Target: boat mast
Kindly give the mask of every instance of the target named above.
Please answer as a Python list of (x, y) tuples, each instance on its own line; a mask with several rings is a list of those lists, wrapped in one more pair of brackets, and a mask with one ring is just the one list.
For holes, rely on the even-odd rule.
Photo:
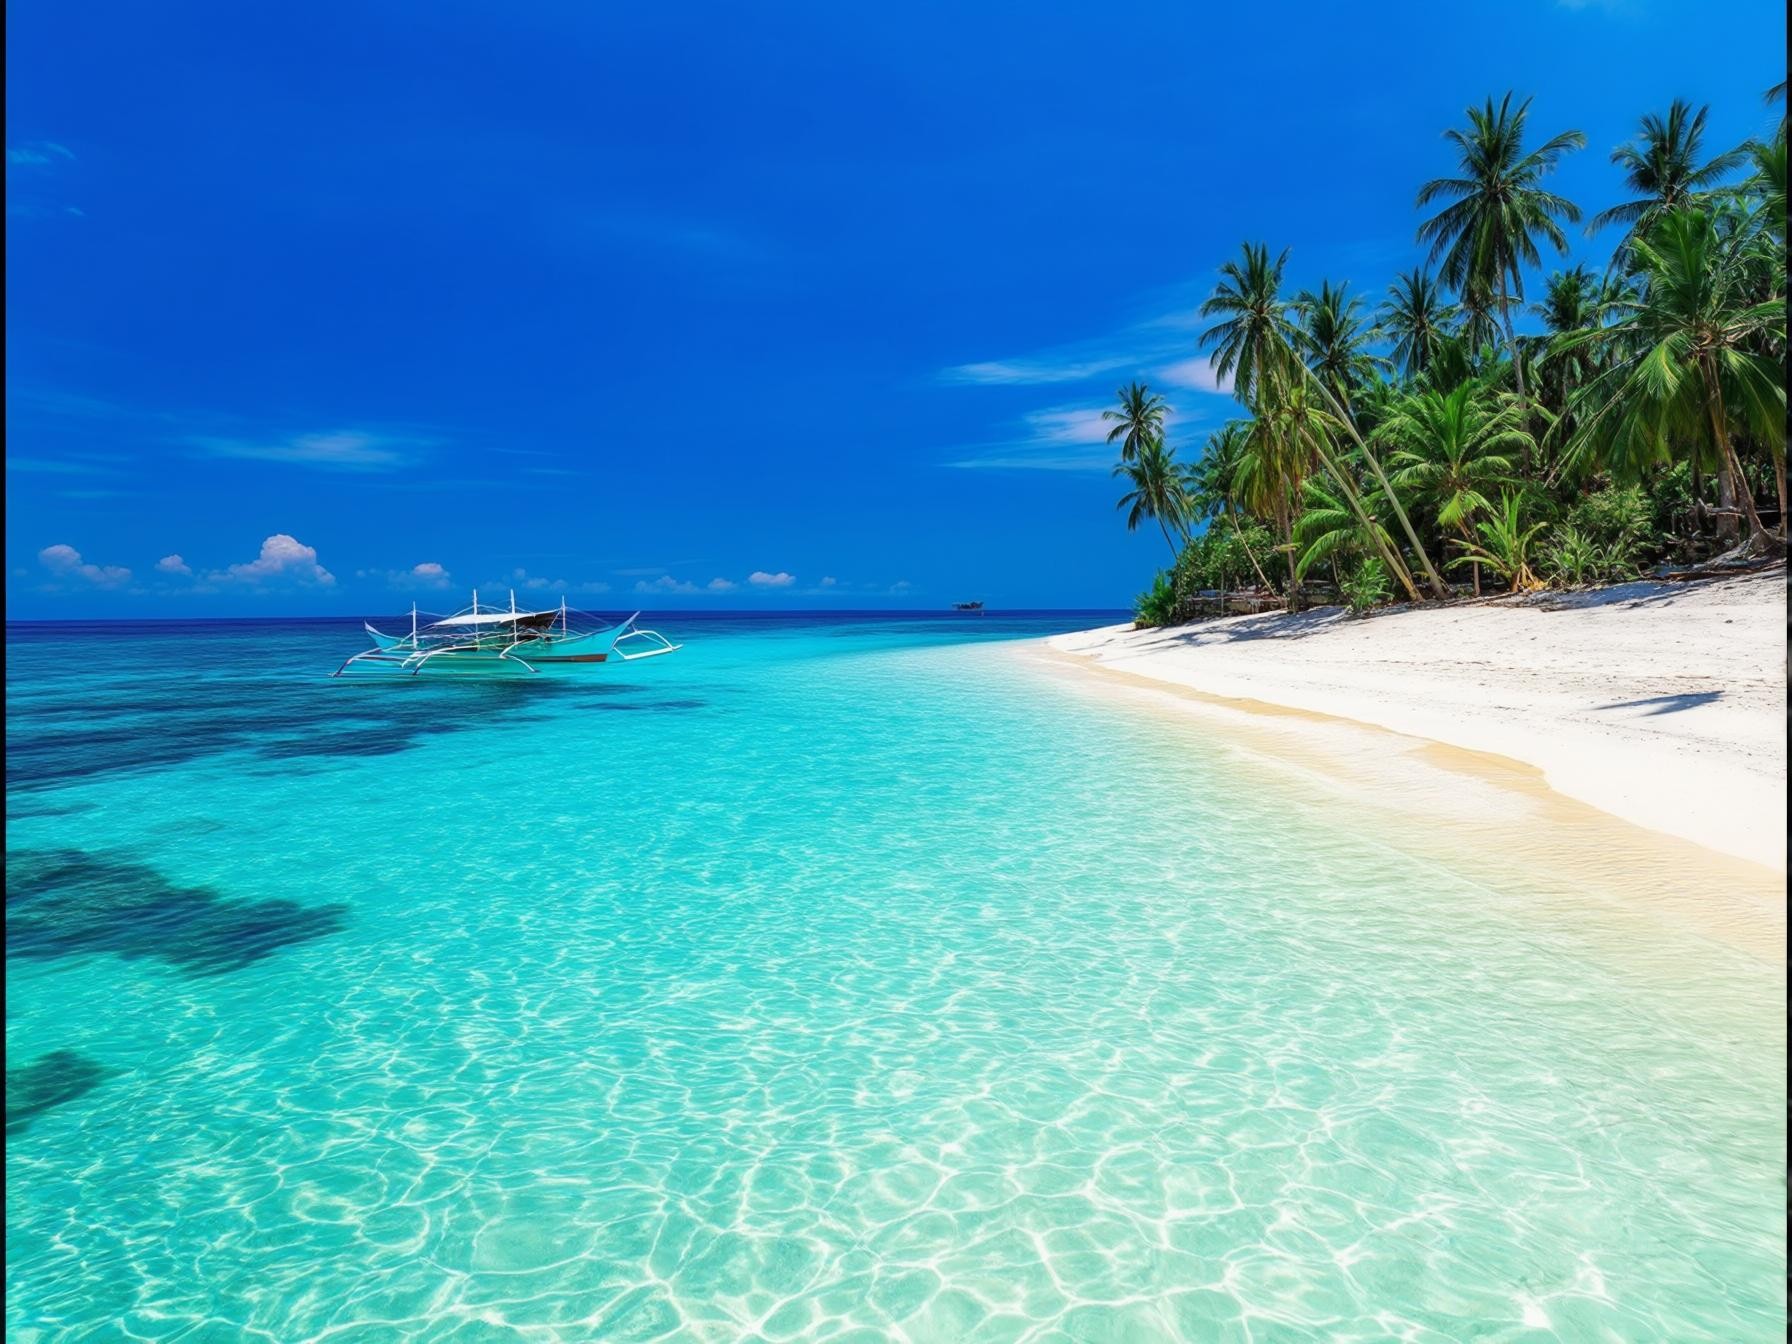
[(563, 594), (562, 603), (562, 619), (563, 635), (568, 633), (567, 606), (567, 601)]
[(414, 601), (411, 616), (411, 639), (414, 645), (417, 638), (417, 607)]

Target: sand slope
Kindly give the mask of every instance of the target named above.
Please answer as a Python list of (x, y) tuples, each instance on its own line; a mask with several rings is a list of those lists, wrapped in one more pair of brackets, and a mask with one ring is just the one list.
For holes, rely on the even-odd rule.
[(1353, 620), (1338, 610), (1240, 617), (1163, 630), (1114, 627), (1057, 637), (1050, 644), (1113, 668), (1215, 696), (1255, 700), (1359, 721), (1464, 748), (1504, 755), (1541, 768), (1552, 788), (1624, 819), (1783, 871), (1786, 866), (1786, 574), (1784, 570), (1702, 583), (1635, 583), (1583, 594), (1553, 594), (1437, 609), (1414, 608)]

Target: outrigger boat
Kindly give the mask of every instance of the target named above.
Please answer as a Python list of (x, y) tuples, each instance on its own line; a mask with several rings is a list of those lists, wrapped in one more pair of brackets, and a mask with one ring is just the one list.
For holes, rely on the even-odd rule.
[(471, 607), (445, 617), (421, 623), (419, 610), (413, 605), (408, 635), (390, 635), (365, 622), (363, 627), (375, 646), (347, 659), (332, 676), (381, 675), (417, 675), (423, 673), (538, 673), (545, 666), (630, 661), (667, 654), (681, 648), (656, 631), (637, 627), (638, 612), (615, 625), (592, 625), (598, 618), (569, 609), (564, 599), (557, 610), (518, 611), (512, 591), (508, 610), (481, 607), (475, 590)]

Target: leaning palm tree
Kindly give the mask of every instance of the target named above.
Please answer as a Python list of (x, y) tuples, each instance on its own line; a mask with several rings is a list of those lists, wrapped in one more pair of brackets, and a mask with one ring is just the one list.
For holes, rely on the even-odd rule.
[(1388, 297), (1380, 307), (1377, 333), (1391, 343), (1395, 360), (1407, 377), (1414, 377), (1423, 372), (1448, 336), (1452, 313), (1437, 282), (1424, 270), (1415, 268), (1388, 286)]
[[(1286, 250), (1271, 264), (1265, 244), (1243, 246), (1242, 262), (1226, 262), (1221, 268), (1221, 282), (1199, 309), (1201, 317), (1220, 319), (1200, 335), (1201, 344), (1212, 347), (1211, 364), (1219, 378), (1232, 377), (1234, 393), (1261, 420), (1303, 382), (1316, 386), (1357, 445), (1386, 494), (1436, 597), (1447, 593), (1381, 466), (1326, 383), (1295, 356), (1297, 333), (1291, 318), (1289, 303), (1280, 297), (1280, 283), (1287, 256)], [(1328, 457), (1326, 466), (1355, 512), (1368, 522), (1353, 480)], [(1395, 548), (1383, 559), (1414, 600), (1419, 596), (1411, 573)]]
[(1121, 446), (1120, 461), (1127, 462), (1133, 461), (1146, 443), (1163, 437), (1165, 415), (1170, 409), (1161, 396), (1151, 393), (1146, 385), (1135, 380), (1115, 393), (1119, 409), (1103, 409), (1102, 420), (1114, 422), (1107, 434), (1106, 441), (1111, 444), (1119, 439)]
[(1174, 452), (1159, 437), (1142, 442), (1135, 457), (1116, 466), (1112, 474), (1126, 480), (1131, 487), (1118, 502), (1117, 508), (1128, 510), (1126, 522), (1129, 531), (1136, 530), (1146, 519), (1157, 522), (1171, 551), (1173, 565), (1180, 552), (1180, 546), (1171, 532), (1172, 525), (1185, 537), (1190, 505), (1185, 478), (1174, 458)]
[(1513, 95), (1508, 92), (1496, 108), (1490, 97), (1482, 109), (1468, 108), (1469, 128), (1447, 130), (1446, 137), (1458, 150), (1460, 176), (1430, 180), (1417, 193), (1420, 209), (1441, 198), (1452, 202), (1418, 228), (1419, 240), (1431, 244), (1430, 261), (1439, 263), (1442, 279), (1465, 296), (1475, 289), (1494, 298), (1512, 357), (1520, 400), (1530, 401), (1510, 315), (1510, 301), (1523, 298), (1523, 267), (1540, 265), (1539, 237), (1565, 254), (1568, 244), (1558, 221), (1578, 221), (1580, 212), (1571, 201), (1543, 189), (1542, 180), (1566, 153), (1585, 144), (1580, 131), (1562, 132), (1528, 153), (1523, 146), (1530, 99), (1513, 108)]
[(1742, 513), (1755, 546), (1768, 540), (1734, 444), (1734, 429), (1740, 426), (1772, 456), (1781, 509), (1781, 543), (1785, 526), (1785, 473), (1786, 373), (1784, 365), (1758, 351), (1785, 339), (1786, 303), (1784, 292), (1762, 303), (1757, 296), (1758, 271), (1749, 228), (1720, 226), (1718, 216), (1708, 209), (1682, 208), (1665, 213), (1633, 247), (1643, 290), (1630, 311), (1613, 323), (1557, 338), (1556, 349), (1568, 352), (1588, 345), (1610, 352), (1610, 364), (1581, 390), (1574, 403), (1579, 428), (1568, 446), (1571, 458), (1590, 458), (1627, 475), (1669, 460), (1677, 447), (1690, 447), (1695, 464), (1708, 453), (1716, 464), (1726, 514)]
[(1634, 140), (1613, 150), (1610, 161), (1625, 170), (1625, 184), (1634, 198), (1595, 214), (1586, 227), (1589, 236), (1612, 223), (1627, 226), (1613, 254), (1614, 268), (1627, 264), (1633, 239), (1645, 236), (1652, 225), (1664, 212), (1697, 202), (1748, 159), (1746, 146), (1729, 149), (1701, 163), (1709, 106), (1702, 106), (1695, 111), (1684, 99), (1674, 99), (1665, 117), (1654, 113), (1643, 116)]
[[(1447, 393), (1426, 389), (1403, 401), (1380, 433), (1395, 448), (1390, 457), (1395, 484), (1431, 501), (1441, 530), (1455, 533), (1462, 545), (1473, 545), (1472, 521), (1492, 509), (1490, 494), (1512, 483), (1518, 474), (1516, 458), (1535, 450), (1535, 441), (1524, 429), (1525, 411), (1515, 398), (1470, 381)], [(1474, 565), (1475, 593), (1480, 594), (1480, 566)]]
[(1358, 388), (1375, 378), (1389, 361), (1367, 349), (1373, 333), (1361, 316), (1361, 299), (1348, 293), (1348, 283), (1335, 286), (1324, 280), (1318, 291), (1302, 291), (1292, 306), (1300, 322), (1295, 331), (1297, 349), (1312, 370), (1329, 387), (1353, 422), (1352, 397)]

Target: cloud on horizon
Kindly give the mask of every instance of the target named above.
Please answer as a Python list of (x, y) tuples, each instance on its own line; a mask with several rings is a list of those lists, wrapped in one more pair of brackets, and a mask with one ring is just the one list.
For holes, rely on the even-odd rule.
[(382, 580), (395, 589), (412, 590), (419, 588), (440, 590), (451, 587), (452, 578), (447, 569), (438, 562), (419, 562), (410, 568), (397, 570), (357, 569), (355, 578)]
[(178, 553), (174, 553), (165, 556), (158, 560), (155, 567), (158, 572), (173, 575), (190, 577), (193, 571)]
[(57, 579), (77, 579), (98, 587), (113, 588), (129, 582), (132, 576), (131, 569), (122, 566), (93, 564), (84, 560), (80, 552), (70, 545), (59, 543), (45, 547), (38, 552), (38, 559), (41, 565)]
[(208, 571), (205, 582), (216, 584), (239, 584), (256, 588), (275, 585), (334, 586), (336, 578), (318, 562), (315, 548), (305, 545), (289, 534), (274, 534), (265, 539), (255, 560), (231, 565), (225, 569)]

